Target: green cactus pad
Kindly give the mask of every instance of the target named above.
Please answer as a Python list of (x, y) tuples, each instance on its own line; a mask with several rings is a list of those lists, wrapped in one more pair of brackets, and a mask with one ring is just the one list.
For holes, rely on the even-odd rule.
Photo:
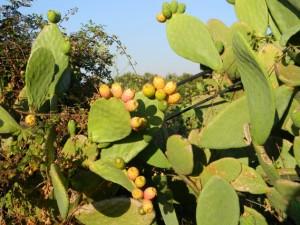
[(295, 12), (295, 10), (291, 10), (288, 6), (287, 4), (283, 4), (281, 1), (273, 0), (266, 0), (267, 5), (270, 13), (277, 27), (281, 34), (282, 34), (289, 31), (292, 27), (299, 25), (300, 20), (299, 17), (299, 12), (298, 15)]
[(200, 176), (202, 186), (205, 186), (208, 181), (214, 176), (218, 176), (222, 178), (228, 182), (230, 182), (238, 178), (242, 171), (242, 166), (239, 160), (238, 160), (234, 158), (223, 158), (209, 164), (203, 171)]
[(184, 139), (179, 135), (173, 135), (168, 138), (166, 148), (166, 154), (169, 161), (176, 173), (186, 175), (191, 174), (193, 170), (194, 166), (194, 158), (193, 154), (192, 145), (185, 139)]
[(81, 223), (85, 225), (150, 225), (155, 217), (155, 213), (154, 212), (144, 215), (140, 215), (138, 211), (141, 206), (142, 205), (140, 201), (128, 198), (111, 198), (113, 199), (108, 199), (90, 204), (84, 205), (77, 210), (75, 214), (75, 218)]
[(288, 206), (288, 201), (274, 188), (270, 188), (269, 192), (266, 195), (268, 199), (272, 206), (273, 207), (274, 207), (276, 211), (282, 218), (286, 218), (286, 213)]
[(267, 184), (265, 183), (263, 179), (254, 169), (243, 164), (242, 165), (242, 170), (239, 176), (233, 181), (231, 183), (235, 190), (242, 192), (248, 192), (252, 194), (263, 194), (267, 192), (268, 188)]
[(88, 165), (90, 170), (103, 178), (109, 181), (111, 181), (120, 185), (127, 189), (130, 193), (132, 191), (134, 187), (133, 183), (129, 180), (126, 174), (126, 172), (116, 168), (113, 164), (114, 163), (103, 161), (105, 160), (97, 160), (97, 161), (89, 163), (89, 165)]
[(131, 135), (120, 141), (115, 143), (111, 146), (102, 150), (101, 153), (101, 159), (105, 160), (109, 160), (113, 161), (116, 157), (120, 157), (127, 163), (137, 156), (141, 151), (147, 147), (148, 143), (144, 140), (142, 135), (134, 133), (131, 134)]
[(196, 63), (199, 63), (209, 67), (215, 70), (221, 70), (222, 66), (222, 61), (211, 37), (205, 25), (201, 21), (194, 17), (189, 15), (183, 14), (174, 14), (172, 19), (167, 22), (167, 37), (170, 45), (173, 50), (179, 55), (183, 57)]
[(89, 138), (94, 142), (100, 143), (107, 142), (113, 142), (122, 139), (126, 137), (131, 133), (130, 118), (131, 118), (129, 113), (126, 109), (123, 102), (121, 100), (114, 98), (109, 99), (99, 99), (94, 102), (91, 107), (88, 118), (88, 130)]
[(221, 21), (217, 19), (210, 19), (207, 23), (207, 27), (214, 41), (221, 41), (223, 42), (225, 46), (231, 45), (230, 33), (230, 29)]
[(300, 166), (300, 137), (298, 136), (296, 137), (295, 137), (293, 145), (293, 150), (294, 156), (297, 162), (298, 166)]
[(13, 133), (11, 134), (16, 134), (20, 133), (22, 129), (20, 126), (11, 116), (1, 105), (0, 108), (0, 134), (8, 134)]
[(276, 89), (275, 92), (276, 106), (277, 116), (278, 120), (281, 120), (289, 105), (294, 91), (294, 89), (285, 85), (282, 85)]
[(267, 29), (268, 25), (268, 9), (265, 1), (259, 0), (250, 0), (252, 1), (244, 0), (235, 0), (235, 9), (238, 19), (248, 24), (261, 35), (264, 35)]
[(300, 184), (296, 182), (288, 180), (280, 179), (278, 180), (277, 180), (274, 186), (279, 193), (286, 199), (289, 201), (290, 201), (299, 197), (300, 195)]
[(265, 217), (255, 210), (255, 209), (244, 206), (244, 213), (241, 215), (240, 220), (240, 225), (268, 225), (267, 221), (266, 221)]
[(269, 15), (269, 26), (276, 41), (279, 41), (281, 39), (281, 35), (280, 31), (274, 21), (274, 20), (270, 14)]
[(238, 69), (241, 75), (242, 82), (247, 96), (248, 107), (250, 116), (250, 121), (251, 127), (250, 129), (253, 140), (258, 144), (264, 144), (266, 140), (269, 136), (274, 123), (275, 113), (275, 103), (274, 98), (273, 91), (268, 81), (266, 72), (260, 62), (255, 55), (250, 46), (246, 41), (244, 37), (238, 32), (233, 39), (233, 49), (237, 59), (238, 65)]
[(282, 145), (281, 149), (280, 154), (277, 159), (275, 163), (276, 167), (276, 168), (289, 169), (295, 169), (297, 164), (295, 157), (290, 153), (290, 151), (292, 147), (292, 143), (291, 143), (288, 141), (283, 139), (282, 141)]
[(28, 100), (29, 105), (32, 109), (37, 111), (45, 102), (47, 98), (48, 90), (49, 92), (49, 87), (53, 80), (55, 71), (54, 72), (55, 66), (55, 60), (51, 51), (43, 47), (41, 47), (36, 49), (32, 52), (27, 65), (25, 76), (26, 89)]
[(54, 190), (54, 195), (57, 202), (58, 208), (61, 216), (64, 220), (67, 217), (69, 208), (69, 200), (68, 196), (67, 191), (68, 186), (67, 181), (61, 172), (58, 166), (54, 164), (51, 164), (50, 169), (50, 173), (51, 180)]
[(197, 200), (196, 217), (197, 225), (218, 225), (222, 224), (231, 225), (238, 225), (240, 212), (239, 202), (238, 197), (236, 193), (229, 183), (219, 177), (212, 177), (209, 182), (205, 186)]
[(300, 67), (291, 64), (286, 66), (281, 63), (277, 63), (275, 67), (275, 71), (280, 81), (281, 81), (287, 85), (292, 87), (299, 86), (300, 86), (300, 80), (299, 76), (300, 72)]
[(57, 24), (47, 24), (43, 29), (38, 36), (33, 44), (32, 51), (38, 48), (43, 47), (48, 48), (52, 53), (54, 57), (58, 70), (55, 75), (54, 79), (50, 86), (49, 91), (50, 99), (56, 94), (60, 94), (67, 90), (68, 86), (69, 87), (71, 76), (69, 65), (69, 57), (64, 53), (65, 39), (59, 28)]
[(172, 167), (166, 156), (161, 149), (156, 147), (154, 144), (150, 144), (146, 150), (145, 151), (145, 156), (147, 159), (147, 164), (148, 164), (155, 167), (169, 169)]
[(68, 123), (67, 127), (68, 125), (68, 131), (70, 135), (70, 136), (74, 136), (76, 133), (76, 122), (73, 120), (69, 120)]

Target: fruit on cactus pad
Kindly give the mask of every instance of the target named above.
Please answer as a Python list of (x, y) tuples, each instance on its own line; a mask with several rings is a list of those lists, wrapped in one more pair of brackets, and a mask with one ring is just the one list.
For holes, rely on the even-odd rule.
[(149, 187), (145, 189), (144, 194), (144, 199), (151, 200), (155, 198), (157, 194), (157, 192), (156, 188), (152, 187)]
[(151, 200), (144, 199), (142, 203), (142, 208), (145, 213), (151, 213), (153, 210), (153, 204)]
[(114, 160), (114, 164), (116, 168), (120, 169), (124, 169), (125, 167), (125, 163), (124, 159), (120, 157), (116, 157)]
[(138, 103), (137, 100), (133, 99), (128, 101), (125, 103), (126, 110), (130, 112), (131, 112), (135, 111), (138, 107)]
[(175, 93), (171, 95), (169, 95), (167, 100), (168, 104), (175, 104), (179, 102), (181, 98), (181, 96), (178, 92), (176, 93)]
[(165, 86), (165, 80), (160, 76), (155, 76), (153, 79), (153, 86), (157, 89), (163, 89)]
[(111, 91), (114, 97), (119, 98), (121, 98), (123, 93), (123, 90), (121, 84), (117, 83), (113, 83), (111, 87)]
[(168, 81), (170, 82), (167, 82), (164, 88), (165, 93), (169, 95), (173, 94), (176, 90), (177, 86), (176, 82), (172, 81)]
[(58, 12), (54, 10), (49, 10), (47, 14), (48, 20), (49, 22), (54, 23), (58, 23), (61, 19), (61, 14)]
[(145, 118), (139, 117), (133, 117), (130, 122), (131, 124), (131, 128), (136, 131), (140, 130), (140, 129), (144, 128), (147, 122)]
[(127, 175), (130, 180), (134, 181), (139, 175), (139, 170), (135, 167), (130, 167), (127, 171)]
[(109, 86), (105, 84), (101, 84), (99, 87), (99, 92), (100, 96), (106, 99), (110, 98), (111, 96), (111, 92)]
[(133, 99), (135, 95), (135, 91), (129, 88), (130, 89), (126, 89), (123, 93), (121, 98), (123, 102), (126, 102)]
[(36, 125), (36, 116), (32, 114), (30, 114), (25, 117), (25, 121), (26, 125), (30, 126), (31, 127), (35, 125)]
[(158, 13), (160, 14), (157, 14), (156, 18), (158, 22), (162, 23), (166, 22), (167, 19), (166, 18), (162, 13)]
[(133, 198), (138, 200), (143, 198), (143, 191), (142, 190), (138, 188), (134, 188), (132, 191), (132, 196)]
[(147, 83), (143, 86), (142, 90), (143, 94), (147, 97), (149, 98), (153, 98), (155, 95), (155, 88), (152, 84), (148, 83)]
[(138, 176), (135, 180), (135, 184), (137, 188), (141, 188), (145, 186), (144, 185), (146, 184), (146, 178), (143, 176)]
[(162, 89), (158, 89), (155, 93), (155, 97), (156, 99), (161, 101), (165, 99), (167, 96), (164, 90)]

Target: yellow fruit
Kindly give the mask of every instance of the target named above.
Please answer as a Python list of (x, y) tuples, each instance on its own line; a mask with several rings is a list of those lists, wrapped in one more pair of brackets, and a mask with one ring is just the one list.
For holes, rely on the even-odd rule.
[(121, 99), (122, 97), (122, 101), (124, 102), (128, 102), (128, 101), (133, 99), (135, 95), (135, 91), (131, 89), (126, 89), (123, 93)]
[(166, 22), (167, 19), (166, 18), (162, 13), (158, 13), (160, 14), (157, 14), (156, 18), (158, 22), (162, 23)]
[(142, 190), (138, 188), (134, 188), (132, 191), (132, 196), (133, 198), (138, 200), (143, 198), (143, 191)]
[(133, 100), (130, 100), (125, 103), (125, 107), (127, 111), (131, 112), (135, 111), (138, 107), (138, 103), (135, 99), (131, 99)]
[(135, 180), (135, 184), (137, 188), (141, 188), (145, 186), (144, 185), (146, 184), (146, 178), (143, 176), (138, 176)]
[(114, 97), (119, 98), (121, 98), (123, 93), (123, 91), (122, 86), (118, 83), (114, 83), (113, 85), (112, 83), (111, 90), (111, 91)]
[(156, 99), (161, 101), (165, 99), (167, 96), (164, 90), (165, 89), (158, 89), (155, 94)]
[(153, 79), (153, 86), (157, 89), (163, 89), (165, 85), (165, 80), (160, 76), (155, 76)]
[(135, 167), (130, 167), (127, 171), (127, 175), (130, 180), (134, 181), (139, 175), (139, 170)]
[(28, 114), (25, 118), (25, 123), (29, 126), (31, 127), (35, 125), (36, 123), (36, 119), (35, 115), (30, 114), (29, 116)]
[(106, 99), (110, 98), (111, 96), (111, 94), (109, 86), (105, 84), (101, 84), (99, 87), (99, 92), (100, 96)]
[(142, 89), (143, 94), (147, 97), (149, 98), (153, 98), (155, 95), (155, 88), (152, 84), (148, 83), (144, 85)]
[(176, 93), (175, 93), (171, 95), (169, 95), (167, 100), (168, 104), (174, 104), (178, 103), (181, 98), (181, 96), (178, 92)]
[(145, 118), (139, 117), (135, 117), (131, 118), (131, 128), (136, 131), (137, 131), (145, 127), (147, 123), (147, 120)]
[(144, 199), (142, 203), (142, 209), (143, 209), (145, 213), (151, 213), (153, 210), (153, 204), (151, 200), (148, 200)]
[(164, 88), (164, 90), (167, 95), (169, 95), (173, 94), (176, 90), (177, 86), (176, 82), (172, 81), (168, 81), (170, 82), (167, 82)]

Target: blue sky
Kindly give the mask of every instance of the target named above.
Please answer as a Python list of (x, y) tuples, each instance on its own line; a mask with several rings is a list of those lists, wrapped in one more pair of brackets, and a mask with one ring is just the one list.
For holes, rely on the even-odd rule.
[[(67, 10), (75, 7), (79, 8), (78, 12), (67, 22), (63, 24), (69, 32), (78, 30), (81, 24), (85, 23), (90, 19), (99, 24), (106, 25), (106, 31), (111, 34), (116, 34), (127, 48), (128, 52), (134, 59), (138, 63), (135, 67), (138, 73), (150, 72), (164, 75), (170, 73), (175, 73), (180, 74), (184, 72), (195, 73), (199, 72), (199, 65), (188, 61), (176, 55), (169, 46), (166, 37), (164, 24), (159, 24), (155, 19), (156, 14), (160, 11), (163, 0), (35, 0), (31, 8), (22, 11), (28, 13), (33, 12), (46, 15), (48, 9), (54, 9), (60, 11), (63, 15)], [(187, 6), (187, 13), (193, 15), (206, 22), (211, 18), (217, 18), (229, 25), (233, 23), (236, 19), (233, 6), (227, 3), (226, 0), (182, 0)], [(116, 61), (119, 72), (122, 73), (132, 70), (124, 57), (118, 57)], [(0, 0), (1, 5), (7, 2), (4, 0)]]

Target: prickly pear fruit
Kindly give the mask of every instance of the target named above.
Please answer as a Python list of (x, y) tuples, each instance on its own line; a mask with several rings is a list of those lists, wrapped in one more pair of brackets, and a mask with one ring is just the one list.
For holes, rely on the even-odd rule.
[(107, 99), (111, 97), (111, 92), (109, 86), (105, 84), (101, 84), (99, 87), (99, 93), (101, 96), (102, 97), (106, 99)]
[(235, 4), (235, 0), (226, 0), (227, 2), (234, 5)]
[(155, 76), (153, 79), (153, 86), (157, 89), (163, 89), (165, 86), (165, 80), (160, 76)]
[(132, 191), (132, 196), (133, 198), (138, 200), (143, 198), (143, 191), (142, 190), (138, 188), (134, 188)]
[(148, 83), (144, 85), (142, 89), (143, 94), (147, 97), (149, 98), (153, 98), (155, 95), (155, 88), (152, 84)]
[(174, 13), (172, 14), (177, 13), (178, 5), (178, 4), (177, 0), (172, 0), (174, 1), (171, 1), (170, 6), (171, 12)]
[(144, 199), (142, 203), (142, 207), (145, 213), (151, 213), (153, 210), (153, 204), (151, 200)]
[(164, 100), (167, 96), (164, 90), (162, 89), (158, 89), (155, 93), (155, 95), (156, 99), (161, 101)]
[(166, 101), (164, 100), (160, 101), (158, 103), (158, 109), (163, 112), (165, 112), (167, 109), (168, 105)]
[(167, 100), (168, 104), (175, 104), (179, 102), (181, 98), (181, 95), (177, 92), (173, 94), (168, 96)]
[(224, 45), (222, 41), (215, 41), (215, 45), (217, 49), (217, 51), (218, 51), (221, 56), (224, 51)]
[(292, 112), (291, 117), (292, 120), (295, 127), (296, 126), (298, 128), (300, 128), (300, 111), (298, 110), (296, 110)]
[(121, 170), (125, 168), (125, 163), (124, 159), (120, 157), (116, 157), (114, 160), (114, 164), (116, 168), (121, 169)]
[(47, 14), (48, 20), (49, 22), (54, 23), (58, 23), (61, 19), (61, 14), (58, 12), (54, 10), (49, 10)]
[(130, 100), (125, 103), (125, 107), (127, 111), (131, 112), (135, 111), (138, 107), (138, 103), (135, 99), (131, 99), (133, 100)]
[(146, 178), (143, 176), (138, 176), (135, 180), (135, 184), (137, 188), (141, 188), (145, 186), (144, 185), (146, 184)]
[(170, 19), (172, 16), (172, 11), (171, 11), (169, 3), (167, 3), (163, 5), (163, 7), (162, 14), (167, 18), (165, 19)]
[(159, 13), (158, 15), (157, 13), (156, 20), (161, 23), (165, 23), (167, 19), (166, 18), (162, 13)]
[(139, 175), (139, 170), (135, 167), (130, 167), (127, 171), (127, 175), (130, 180), (134, 181)]
[(179, 3), (178, 6), (177, 13), (181, 14), (185, 13), (186, 9), (186, 5), (183, 3)]
[(111, 91), (114, 97), (119, 98), (121, 98), (123, 93), (123, 91), (122, 86), (118, 83), (113, 83), (111, 87)]
[(156, 188), (152, 187), (149, 187), (145, 189), (144, 194), (144, 199), (149, 200), (151, 200), (155, 198), (157, 194), (157, 192)]
[(71, 50), (71, 44), (69, 40), (66, 40), (63, 46), (63, 53), (65, 54), (69, 54)]
[(143, 208), (141, 206), (138, 211), (140, 215), (145, 215), (145, 212)]
[(147, 122), (145, 118), (139, 117), (134, 117), (132, 118), (131, 119), (131, 126), (133, 130), (137, 131), (145, 127)]
[(168, 81), (170, 82), (167, 82), (164, 88), (165, 93), (169, 95), (173, 94), (176, 90), (177, 86), (176, 82), (172, 81)]
[(25, 117), (25, 121), (26, 125), (30, 126), (31, 127), (35, 125), (36, 125), (36, 119), (35, 115), (31, 114), (30, 114)]
[(135, 91), (129, 88), (130, 89), (126, 89), (123, 93), (121, 98), (123, 102), (126, 102), (133, 99), (135, 95)]
[(76, 133), (76, 122), (73, 120), (69, 120), (68, 123), (67, 127), (68, 125), (68, 131), (70, 135), (70, 136), (74, 136)]

